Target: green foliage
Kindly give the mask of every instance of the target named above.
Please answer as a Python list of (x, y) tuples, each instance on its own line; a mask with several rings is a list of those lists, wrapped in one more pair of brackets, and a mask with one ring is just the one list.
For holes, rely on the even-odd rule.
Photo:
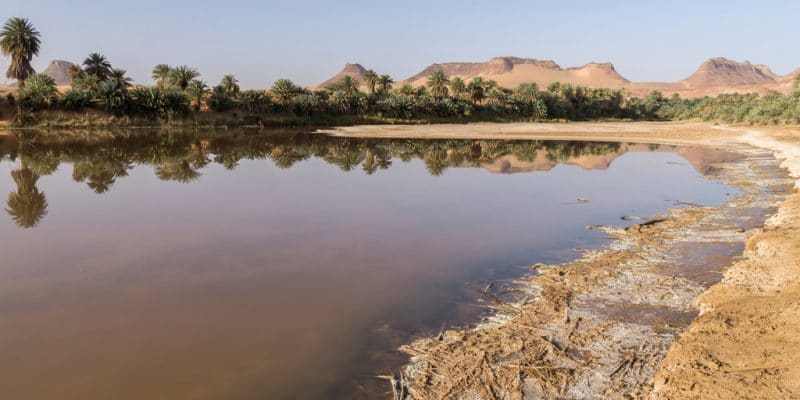
[(448, 96), (449, 91), (448, 90), (449, 81), (446, 75), (443, 70), (439, 69), (429, 76), (427, 82), (427, 86), (432, 96), (438, 99), (440, 99)]
[(99, 85), (101, 81), (97, 76), (89, 74), (83, 71), (78, 71), (72, 81), (72, 89), (84, 91), (91, 93), (96, 93), (98, 89)]
[(128, 88), (132, 86), (132, 79), (126, 76), (126, 71), (119, 69), (112, 69), (108, 75), (107, 80), (111, 81), (115, 86), (121, 87)]
[[(58, 105), (61, 110), (76, 111), (96, 107), (118, 116), (139, 116), (167, 119), (209, 109), (218, 112), (235, 110), (243, 112), (246, 121), (264, 122), (259, 115), (274, 114), (278, 123), (336, 123), (336, 116), (349, 123), (376, 118), (415, 120), (421, 122), (466, 121), (524, 121), (548, 119), (583, 120), (618, 118), (641, 120), (672, 120), (695, 119), (733, 123), (769, 124), (782, 123), (800, 123), (800, 78), (796, 81), (794, 94), (786, 95), (775, 92), (760, 96), (756, 94), (727, 94), (699, 99), (682, 99), (677, 96), (667, 98), (659, 92), (653, 92), (642, 98), (630, 97), (620, 90), (582, 87), (555, 82), (542, 92), (536, 84), (523, 84), (513, 90), (501, 87), (495, 82), (477, 77), (467, 83), (461, 78), (448, 79), (442, 70), (435, 71), (428, 79), (426, 86), (414, 87), (407, 84), (392, 92), (393, 79), (368, 71), (364, 80), (370, 95), (359, 92), (359, 83), (349, 76), (323, 90), (311, 92), (285, 79), (277, 80), (269, 91), (242, 91), (234, 75), (226, 75), (211, 91), (195, 69), (186, 66), (172, 67), (162, 64), (155, 67), (152, 74), (158, 85), (151, 88), (132, 88), (132, 82), (124, 70), (113, 68), (106, 58), (94, 52), (83, 62), (84, 68), (70, 71), (73, 78), (72, 89), (60, 98), (53, 79), (41, 74), (30, 75), (16, 98), (11, 97), (10, 106), (16, 101), (21, 107), (15, 118), (22, 123), (36, 121), (35, 112)], [(434, 155), (430, 159), (434, 167), (440, 158)]]
[(761, 96), (754, 94), (723, 94), (716, 97), (707, 97), (699, 99), (682, 99), (675, 97), (663, 101), (663, 105), (658, 111), (658, 116), (663, 119), (697, 119), (707, 121), (716, 121), (728, 123), (769, 124), (800, 124), (800, 97), (796, 94), (786, 95), (775, 92)]
[(242, 91), (239, 97), (237, 108), (244, 112), (252, 114), (262, 114), (270, 111), (272, 104), (270, 97), (266, 95), (263, 91), (252, 90)]
[(19, 93), (19, 101), (21, 106), (28, 110), (34, 111), (48, 108), (58, 102), (58, 93), (55, 81), (47, 75), (39, 73), (30, 76), (25, 82)]
[(379, 78), (379, 77), (373, 70), (369, 70), (364, 73), (364, 82), (368, 89), (370, 94), (376, 94), (376, 90)]
[(407, 83), (406, 82), (398, 91), (398, 93), (405, 96), (411, 96), (415, 95), (416, 92), (413, 86)]
[(346, 75), (339, 81), (335, 83), (328, 86), (327, 89), (333, 92), (342, 92), (346, 97), (351, 97), (358, 93), (359, 91), (358, 87), (359, 85), (358, 81), (354, 79), (350, 76)]
[(280, 79), (275, 81), (270, 91), (276, 100), (280, 103), (285, 104), (289, 102), (291, 98), (304, 92), (302, 88), (294, 84), (291, 80), (285, 79)]
[(239, 81), (232, 75), (228, 74), (223, 77), (219, 85), (219, 86), (226, 95), (232, 98), (235, 98), (239, 95), (240, 91)]
[(217, 112), (222, 112), (230, 110), (235, 107), (235, 103), (233, 98), (229, 94), (229, 90), (226, 90), (223, 86), (219, 85), (213, 88), (208, 98), (207, 103), (210, 110)]
[(321, 113), (326, 111), (326, 104), (319, 94), (301, 94), (292, 98), (289, 105), (290, 112), (296, 115), (303, 116), (310, 116)]
[(153, 68), (151, 76), (154, 81), (155, 81), (157, 86), (162, 87), (167, 87), (170, 83), (170, 78), (172, 74), (172, 69), (169, 65), (163, 64), (158, 64)]
[(458, 77), (453, 77), (449, 83), (450, 92), (456, 97), (464, 99), (468, 93), (466, 84), (462, 78)]
[(152, 87), (148, 88), (141, 87), (130, 90), (130, 100), (131, 108), (134, 113), (155, 118), (160, 118), (165, 119), (188, 114), (190, 110), (190, 100), (184, 93), (176, 89)]
[(469, 93), (469, 97), (473, 103), (478, 104), (484, 100), (486, 96), (486, 90), (487, 86), (483, 79), (479, 77), (475, 77), (467, 86), (467, 92)]
[(85, 90), (72, 88), (60, 99), (59, 104), (60, 108), (69, 111), (80, 111), (90, 107), (92, 105), (94, 97), (94, 93)]
[(121, 116), (127, 113), (130, 109), (129, 94), (126, 86), (116, 81), (107, 80), (100, 83), (97, 94), (100, 101), (106, 111), (117, 116)]
[(208, 86), (203, 80), (193, 79), (186, 88), (186, 92), (191, 100), (195, 110), (200, 110), (205, 103), (205, 99), (209, 92)]
[(10, 57), (11, 61), (6, 73), (7, 78), (12, 79), (16, 79), (21, 85), (27, 78), (35, 73), (31, 63), (32, 60), (39, 52), (41, 44), (41, 35), (35, 28), (30, 21), (24, 18), (13, 17), (8, 20), (0, 31), (0, 50), (4, 56)]
[(83, 62), (83, 71), (87, 74), (96, 77), (100, 82), (108, 79), (112, 71), (112, 67), (107, 58), (99, 53), (91, 53)]
[(183, 65), (174, 68), (170, 70), (169, 75), (169, 84), (178, 88), (181, 90), (186, 90), (190, 83), (195, 79), (200, 77), (200, 73), (196, 69)]
[(364, 113), (368, 110), (369, 102), (367, 98), (364, 94), (357, 91), (356, 92), (341, 90), (339, 91), (335, 91), (330, 97), (328, 101), (330, 105), (332, 112), (344, 115), (355, 115)]
[(378, 90), (379, 94), (385, 95), (390, 92), (394, 83), (393, 79), (389, 75), (383, 74), (378, 79)]
[(800, 74), (799, 74), (794, 78), (793, 83), (793, 94), (798, 95), (800, 95)]

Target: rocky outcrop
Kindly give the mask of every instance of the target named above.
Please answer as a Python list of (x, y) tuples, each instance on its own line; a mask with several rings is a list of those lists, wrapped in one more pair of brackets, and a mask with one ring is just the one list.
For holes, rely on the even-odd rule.
[(57, 85), (71, 85), (72, 79), (70, 71), (74, 68), (79, 68), (76, 64), (67, 61), (59, 60), (53, 60), (49, 65), (43, 72), (45, 74), (49, 76), (54, 79)]
[(361, 65), (357, 63), (347, 63), (343, 69), (338, 73), (329, 79), (315, 86), (314, 88), (325, 88), (342, 80), (345, 76), (349, 76), (359, 83), (359, 84), (363, 84), (364, 80), (364, 76), (368, 70)]
[[(688, 78), (675, 82), (631, 82), (619, 73), (611, 63), (592, 62), (578, 67), (564, 68), (552, 60), (547, 60), (506, 56), (493, 58), (484, 62), (451, 62), (431, 64), (420, 72), (394, 85), (410, 84), (415, 87), (427, 84), (427, 78), (437, 71), (442, 71), (449, 77), (459, 77), (467, 81), (477, 77), (496, 82), (501, 87), (513, 89), (524, 83), (534, 83), (543, 88), (555, 82), (597, 88), (620, 89), (625, 90), (629, 95), (644, 96), (653, 91), (659, 91), (668, 96), (675, 94), (688, 98), (719, 95), (725, 93), (756, 93), (763, 94), (773, 91), (787, 93), (793, 90), (795, 78), (800, 74), (800, 69), (783, 76), (777, 74), (764, 64), (752, 64), (748, 61), (740, 62), (721, 57), (708, 59)], [(345, 76), (350, 76), (362, 83), (366, 69), (358, 64), (347, 64), (342, 71), (315, 88), (322, 88), (339, 81)]]
[(570, 83), (578, 85), (605, 87), (620, 87), (629, 81), (621, 76), (610, 63), (590, 63), (580, 67), (563, 68), (553, 61), (527, 58), (511, 57), (497, 57), (485, 62), (471, 63), (465, 62), (432, 64), (419, 73), (409, 78), (405, 82), (415, 85), (424, 84), (429, 76), (440, 69), (448, 76), (457, 76), (463, 79), (471, 79), (477, 77), (494, 80), (501, 86), (512, 88), (522, 83), (534, 83), (545, 85), (555, 82)]
[(747, 61), (743, 62), (739, 62), (723, 58), (713, 58), (706, 61), (700, 66), (696, 72), (682, 82), (690, 87), (731, 86), (754, 85), (776, 83), (776, 76), (768, 67), (761, 65), (754, 65)]

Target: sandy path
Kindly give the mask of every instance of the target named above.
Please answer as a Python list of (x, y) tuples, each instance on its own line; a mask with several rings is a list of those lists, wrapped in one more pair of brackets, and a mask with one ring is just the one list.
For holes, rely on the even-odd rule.
[[(412, 138), (550, 139), (717, 145), (749, 145), (772, 153), (795, 181), (795, 190), (788, 194), (763, 229), (748, 231), (745, 251), (742, 258), (725, 270), (723, 280), (696, 297), (694, 303), (700, 314), (670, 347), (665, 357), (656, 359), (655, 374), (648, 374), (650, 382), (642, 383), (637, 375), (628, 380), (615, 378), (621, 370), (615, 370), (595, 381), (612, 388), (616, 379), (623, 390), (607, 392), (599, 397), (674, 399), (800, 399), (800, 246), (800, 168), (800, 129), (782, 128), (732, 128), (699, 123), (571, 123), (567, 124), (495, 124), (404, 126), (359, 126), (322, 131), (329, 135), (355, 137)], [(434, 342), (419, 342), (411, 345), (411, 351), (423, 352), (414, 358), (423, 361), (421, 368), (433, 368), (432, 384), (410, 383), (412, 398), (426, 398), (441, 388), (449, 390), (468, 388), (463, 394), (489, 398), (497, 395), (491, 383), (498, 381), (521, 388), (519, 395), (508, 398), (548, 398), (546, 384), (568, 382), (575, 378), (559, 369), (569, 364), (571, 358), (557, 355), (570, 353), (568, 347), (559, 349), (554, 336), (530, 337), (530, 325), (486, 332), (481, 333), (452, 332)], [(531, 392), (529, 383), (496, 374), (514, 362), (494, 363), (491, 354), (524, 355), (534, 362), (540, 389)], [(528, 315), (529, 324), (545, 324), (558, 318), (546, 318), (547, 312), (569, 310), (557, 302), (571, 297), (548, 296), (539, 291), (545, 302)], [(596, 274), (618, 274), (625, 262), (622, 254), (609, 254), (609, 261), (592, 266)], [(584, 289), (558, 282), (559, 277), (544, 277), (543, 289), (571, 291), (580, 295)], [(593, 275), (579, 272), (586, 269), (586, 262), (580, 260), (567, 266), (566, 276), (593, 280)], [(446, 377), (453, 372), (435, 369), (442, 366), (465, 367), (473, 371), (450, 382)], [(626, 371), (651, 367), (634, 353), (631, 360), (640, 360), (634, 369), (632, 361), (621, 366)], [(592, 345), (571, 344), (573, 350), (592, 351)], [(530, 346), (534, 351), (509, 351), (509, 346)], [(571, 399), (596, 392), (573, 392)], [(623, 386), (627, 384), (642, 385), (642, 390)], [(518, 363), (513, 368), (531, 368)], [(554, 343), (556, 351), (547, 347)]]

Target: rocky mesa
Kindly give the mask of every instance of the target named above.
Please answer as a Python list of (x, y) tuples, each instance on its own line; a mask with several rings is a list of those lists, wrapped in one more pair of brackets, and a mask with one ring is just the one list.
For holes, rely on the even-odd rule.
[[(775, 73), (768, 66), (761, 64), (753, 64), (748, 61), (741, 62), (721, 57), (711, 58), (702, 63), (694, 73), (682, 80), (675, 82), (632, 82), (620, 74), (611, 63), (592, 62), (578, 67), (563, 68), (554, 61), (509, 56), (494, 58), (485, 62), (452, 62), (431, 64), (418, 73), (396, 84), (409, 84), (416, 87), (424, 85), (430, 75), (441, 69), (448, 77), (459, 77), (465, 80), (470, 80), (477, 77), (495, 81), (500, 86), (512, 89), (524, 83), (535, 83), (543, 88), (555, 82), (598, 88), (621, 89), (633, 95), (642, 96), (657, 90), (668, 96), (675, 94), (690, 98), (727, 93), (757, 93), (762, 94), (772, 91), (787, 93), (792, 90), (795, 80), (800, 74), (800, 69), (783, 76)], [(362, 83), (366, 69), (359, 64), (347, 64), (343, 70), (324, 82), (314, 87), (322, 88), (340, 80), (345, 76), (350, 76)]]

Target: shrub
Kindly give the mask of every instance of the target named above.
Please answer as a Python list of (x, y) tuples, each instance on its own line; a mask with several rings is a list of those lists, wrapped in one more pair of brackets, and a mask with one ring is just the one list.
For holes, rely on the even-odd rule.
[(130, 91), (130, 100), (132, 111), (139, 114), (151, 117), (166, 118), (187, 115), (190, 111), (190, 100), (184, 93), (176, 89), (166, 89), (154, 87), (148, 88), (136, 88)]
[(271, 100), (263, 91), (247, 90), (240, 94), (237, 107), (244, 112), (254, 114), (261, 114), (270, 111), (272, 104)]
[(96, 93), (98, 89), (101, 82), (99, 78), (95, 75), (88, 74), (83, 71), (79, 71), (75, 76), (72, 81), (71, 86), (73, 90), (77, 90), (84, 91), (92, 93)]
[(294, 96), (305, 93), (305, 91), (303, 88), (296, 85), (291, 81), (287, 79), (280, 79), (275, 81), (271, 89), (270, 89), (272, 93), (276, 98), (279, 102), (284, 104), (289, 102)]
[(229, 94), (231, 90), (227, 90), (222, 86), (215, 86), (212, 91), (207, 101), (207, 105), (212, 111), (221, 112), (227, 111), (233, 109), (235, 105), (233, 98)]
[(302, 94), (293, 97), (289, 103), (289, 109), (293, 114), (303, 116), (310, 116), (316, 113), (325, 111), (325, 103), (317, 95), (311, 94)]
[(60, 108), (70, 111), (79, 111), (91, 106), (93, 101), (93, 96), (91, 92), (83, 90), (70, 89), (60, 100), (59, 103)]
[(342, 91), (336, 91), (330, 96), (329, 103), (333, 111), (345, 115), (353, 115), (367, 113), (369, 106), (369, 101), (366, 95), (359, 92), (349, 93)]
[(130, 109), (129, 95), (127, 90), (128, 89), (114, 81), (108, 80), (101, 83), (98, 88), (98, 97), (102, 103), (106, 111), (118, 116), (126, 114)]
[(58, 98), (58, 92), (54, 79), (42, 73), (37, 73), (28, 78), (19, 93), (19, 102), (22, 107), (29, 110), (34, 111), (48, 108), (57, 102)]

